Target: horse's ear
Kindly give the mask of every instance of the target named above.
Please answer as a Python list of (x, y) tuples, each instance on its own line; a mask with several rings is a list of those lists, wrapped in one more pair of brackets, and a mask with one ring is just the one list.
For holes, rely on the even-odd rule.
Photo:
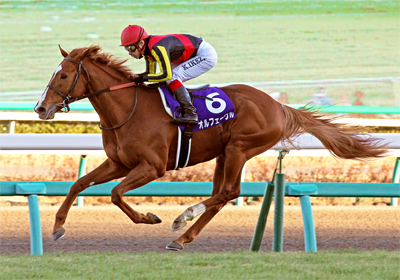
[(61, 48), (60, 44), (59, 47), (60, 51), (63, 56), (63, 57), (67, 57), (68, 55), (68, 54), (65, 50)]

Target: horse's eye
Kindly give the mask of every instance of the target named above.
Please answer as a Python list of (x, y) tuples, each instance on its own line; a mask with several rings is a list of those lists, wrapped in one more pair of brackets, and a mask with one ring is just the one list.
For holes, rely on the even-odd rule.
[(66, 79), (68, 76), (65, 74), (61, 74), (61, 79)]

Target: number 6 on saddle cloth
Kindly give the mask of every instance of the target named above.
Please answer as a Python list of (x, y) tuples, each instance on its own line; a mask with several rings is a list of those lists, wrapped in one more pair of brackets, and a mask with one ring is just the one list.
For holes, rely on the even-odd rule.
[[(191, 141), (192, 133), (212, 127), (227, 121), (236, 117), (234, 105), (226, 94), (219, 87), (209, 87), (205, 89), (197, 91), (192, 90), (194, 98), (193, 104), (196, 108), (199, 119), (199, 123), (195, 125), (178, 125), (178, 146), (176, 159), (175, 170), (182, 168), (187, 166), (189, 160), (190, 154)], [(181, 112), (180, 105), (166, 86), (160, 86), (158, 89), (166, 112), (172, 117), (179, 117)]]

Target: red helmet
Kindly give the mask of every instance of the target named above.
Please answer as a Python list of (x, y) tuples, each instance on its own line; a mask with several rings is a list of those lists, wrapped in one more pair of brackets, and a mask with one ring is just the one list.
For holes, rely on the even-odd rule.
[(136, 25), (129, 25), (129, 26), (125, 28), (122, 32), (121, 37), (121, 45), (119, 46), (126, 46), (133, 45), (139, 43), (140, 40), (145, 39), (149, 36), (145, 30), (140, 26)]

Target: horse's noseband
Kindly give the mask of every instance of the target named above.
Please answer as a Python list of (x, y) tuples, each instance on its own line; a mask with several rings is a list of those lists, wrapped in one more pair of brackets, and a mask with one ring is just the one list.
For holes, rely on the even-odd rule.
[(66, 110), (62, 112), (69, 112), (70, 110), (69, 106), (67, 105), (75, 101), (80, 100), (76, 98), (71, 100), (72, 94), (75, 88), (80, 77), (82, 68), (83, 68), (86, 74), (89, 83), (90, 79), (90, 78), (88, 73), (85, 67), (82, 65), (82, 61), (77, 61), (67, 57), (63, 58), (67, 60), (68, 60), (77, 64), (78, 64), (78, 69), (73, 83), (70, 89), (67, 94), (63, 94), (58, 90), (49, 84), (48, 83), (47, 87), (53, 90), (63, 98), (63, 102), (56, 104), (57, 106), (61, 106), (63, 110), (65, 108), (67, 109)]

